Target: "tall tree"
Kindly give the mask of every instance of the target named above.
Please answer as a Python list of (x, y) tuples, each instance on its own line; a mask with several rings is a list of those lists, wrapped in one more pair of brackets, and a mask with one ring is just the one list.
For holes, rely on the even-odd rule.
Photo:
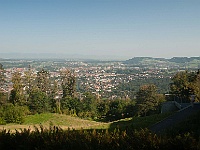
[(152, 84), (148, 84), (150, 85), (145, 85), (141, 86), (139, 90), (136, 94), (136, 98), (138, 109), (138, 113), (139, 115), (143, 115), (146, 116), (147, 112), (149, 112), (151, 110), (156, 110), (156, 109), (160, 102), (160, 97), (158, 97), (157, 91), (157, 87), (154, 85)]
[(87, 92), (85, 94), (84, 92), (83, 99), (81, 101), (81, 108), (84, 113), (83, 113), (84, 115), (82, 116), (87, 117), (96, 117), (97, 115), (97, 100), (96, 96), (91, 93)]
[(0, 87), (2, 88), (4, 86), (5, 82), (5, 74), (4, 76), (5, 71), (2, 64), (0, 62)]
[(71, 71), (67, 69), (63, 69), (65, 70), (61, 70), (60, 75), (61, 79), (61, 83), (63, 92), (63, 98), (68, 97), (73, 97), (75, 96), (76, 84), (76, 80), (74, 72)]
[(51, 92), (49, 96), (51, 108), (53, 112), (61, 113), (60, 102), (60, 101), (62, 97), (61, 98), (60, 88), (57, 80), (54, 80), (51, 87)]
[(59, 93), (60, 89), (57, 79), (56, 81), (55, 79), (52, 83), (52, 85), (50, 91), (50, 97), (51, 99), (55, 99), (59, 97), (60, 97), (60, 91)]
[(92, 111), (96, 112), (97, 104), (97, 100), (96, 96), (91, 93), (87, 92), (85, 93), (84, 93), (82, 101), (83, 110), (86, 111), (90, 111), (88, 112)]
[(80, 99), (79, 99), (75, 97), (74, 98), (70, 97), (65, 97), (67, 98), (63, 98), (61, 102), (61, 107), (62, 111), (66, 113), (65, 111), (68, 111), (68, 114), (73, 115), (78, 115), (75, 113), (78, 113), (83, 110), (81, 110), (82, 107), (81, 106)]
[(32, 113), (39, 113), (48, 112), (50, 109), (50, 104), (49, 100), (50, 101), (47, 95), (45, 95), (47, 94), (43, 92), (36, 88), (35, 90), (34, 88), (30, 95), (30, 99), (28, 103), (29, 108)]
[(10, 99), (11, 103), (15, 104), (24, 105), (26, 103), (24, 93), (23, 87), (24, 88), (22, 76), (23, 75), (19, 72), (15, 72), (12, 76), (13, 89), (12, 90), (10, 95)]
[(118, 99), (110, 101), (109, 106), (109, 110), (106, 114), (107, 119), (111, 121), (116, 120), (123, 118), (124, 118), (124, 115), (127, 104), (127, 100), (123, 99)]
[(31, 93), (36, 86), (35, 80), (36, 76), (35, 76), (33, 71), (30, 66), (29, 66), (28, 70), (24, 72), (24, 82), (26, 95), (26, 99), (28, 100)]
[(198, 90), (198, 94), (197, 92), (196, 96), (199, 102), (200, 100), (200, 70), (197, 71), (196, 83)]
[(50, 86), (50, 76), (49, 72), (43, 69), (41, 70), (37, 73), (37, 79), (36, 77), (37, 81), (37, 86), (40, 91), (46, 93), (44, 94), (49, 95), (51, 87)]
[(172, 78), (172, 82), (170, 86), (170, 92), (175, 95), (180, 97), (180, 98), (184, 99), (189, 102), (190, 101), (190, 97), (191, 95), (195, 95), (197, 96), (199, 92), (199, 80), (198, 82), (199, 73), (197, 72), (189, 72), (185, 71), (183, 72), (179, 72)]
[(105, 116), (109, 110), (109, 101), (107, 100), (99, 100), (97, 103), (97, 107), (98, 117)]
[(5, 73), (4, 75), (5, 71), (2, 64), (0, 62), (0, 104), (2, 104), (6, 103), (7, 97), (7, 93), (6, 95), (4, 87), (5, 85)]

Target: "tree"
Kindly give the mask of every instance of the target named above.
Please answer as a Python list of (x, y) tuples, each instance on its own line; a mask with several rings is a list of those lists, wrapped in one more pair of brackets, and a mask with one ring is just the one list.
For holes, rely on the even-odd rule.
[(47, 97), (46, 93), (43, 92), (39, 89), (35, 89), (31, 92), (30, 97), (30, 99), (28, 103), (29, 108), (32, 113), (39, 113), (48, 112), (50, 109), (50, 104), (48, 96)]
[(197, 73), (196, 84), (198, 89), (198, 93), (196, 95), (197, 99), (200, 100), (200, 70), (198, 70)]
[(7, 98), (7, 94), (6, 94), (4, 89), (5, 83), (5, 73), (4, 75), (5, 71), (2, 64), (0, 62), (0, 104), (2, 104), (6, 103)]
[(160, 98), (158, 96), (157, 91), (157, 87), (155, 85), (151, 84), (147, 85), (145, 85), (141, 86), (139, 90), (136, 94), (136, 98), (138, 109), (138, 115), (142, 115), (146, 116), (147, 113), (151, 110), (156, 110), (156, 109), (160, 102)]
[(0, 87), (2, 88), (4, 86), (5, 82), (5, 74), (4, 76), (5, 71), (2, 64), (0, 62)]
[(12, 77), (13, 88), (10, 95), (10, 102), (15, 105), (16, 104), (20, 105), (24, 105), (26, 102), (26, 101), (23, 88), (24, 88), (22, 77), (21, 73), (19, 72), (15, 72)]
[(118, 99), (110, 101), (109, 106), (109, 110), (106, 114), (106, 119), (110, 121), (117, 120), (123, 118), (124, 118), (124, 114), (126, 106), (127, 105), (126, 100), (121, 99)]
[(170, 86), (170, 93), (178, 96), (186, 101), (190, 102), (190, 97), (191, 95), (195, 95), (198, 96), (199, 90), (199, 73), (197, 72), (189, 72), (185, 71), (183, 72), (179, 72), (172, 78), (172, 82)]
[(6, 103), (7, 103), (7, 97), (8, 99), (7, 93), (1, 92), (0, 90), (0, 105), (2, 105)]
[(27, 107), (25, 106), (16, 106), (10, 103), (8, 103), (4, 105), (0, 108), (0, 118), (3, 119), (3, 122), (8, 123), (22, 123), (24, 122), (24, 118), (28, 113), (29, 115), (29, 111)]
[(61, 103), (60, 105), (61, 95), (59, 91), (59, 86), (57, 80), (54, 80), (52, 86), (51, 85), (52, 89), (50, 90), (51, 92), (49, 96), (50, 102), (50, 103), (52, 111), (53, 112), (61, 113), (61, 109), (60, 107)]
[(33, 71), (30, 66), (29, 66), (28, 70), (24, 72), (24, 81), (23, 81), (25, 86), (25, 90), (28, 97), (35, 86), (35, 80), (36, 76), (35, 78)]
[(76, 83), (75, 74), (71, 71), (67, 69), (63, 70), (61, 70), (60, 74), (61, 80), (61, 84), (63, 92), (63, 98), (67, 97), (71, 96), (69, 97), (74, 97), (75, 95)]
[(84, 93), (82, 101), (83, 109), (83, 110), (88, 111), (96, 111), (97, 102), (96, 97), (96, 96), (91, 93), (87, 92), (85, 93)]
[(75, 98), (69, 97), (64, 97), (66, 98), (62, 98), (61, 102), (61, 106), (62, 112), (64, 112), (66, 114), (72, 115), (76, 116), (78, 112), (79, 113), (81, 111), (81, 107), (80, 109), (81, 104), (79, 99), (74, 97)]
[(46, 93), (47, 96), (50, 92), (50, 88), (51, 90), (50, 85), (50, 77), (49, 72), (43, 69), (41, 70), (37, 73), (37, 79), (36, 77), (37, 82), (37, 86), (40, 91), (44, 93)]
[(82, 117), (91, 117), (93, 118), (97, 116), (97, 100), (96, 96), (91, 93), (87, 92), (83, 94), (83, 99), (81, 101), (81, 106), (80, 106), (83, 113), (81, 114), (82, 113), (77, 114)]
[(51, 90), (50, 97), (52, 99), (56, 99), (54, 98), (60, 97), (59, 89), (60, 91), (59, 87), (58, 82), (57, 80), (54, 80), (52, 84), (51, 88), (50, 92)]
[(97, 108), (98, 116), (99, 118), (103, 116), (107, 116), (106, 115), (109, 110), (109, 101), (107, 100), (101, 100), (97, 102)]

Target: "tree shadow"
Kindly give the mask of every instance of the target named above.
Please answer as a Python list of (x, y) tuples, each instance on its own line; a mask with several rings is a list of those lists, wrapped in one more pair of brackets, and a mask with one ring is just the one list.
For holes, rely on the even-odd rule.
[(139, 128), (134, 127), (134, 123), (133, 118), (126, 118), (128, 119), (123, 119), (116, 121), (114, 121), (110, 124), (109, 129), (111, 131), (115, 130), (116, 129), (123, 130), (127, 130), (132, 129), (130, 130), (137, 129)]

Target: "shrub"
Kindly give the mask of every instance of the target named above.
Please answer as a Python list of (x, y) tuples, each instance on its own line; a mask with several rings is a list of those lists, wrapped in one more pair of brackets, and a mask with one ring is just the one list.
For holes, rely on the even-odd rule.
[(49, 130), (40, 125), (40, 128), (35, 127), (35, 130), (31, 131), (30, 129), (25, 129), (20, 131), (16, 131), (15, 133), (8, 131), (4, 130), (0, 131), (0, 149), (25, 149), (32, 150), (36, 149), (53, 150), (55, 149), (60, 150), (66, 149), (71, 150), (78, 150), (82, 149), (87, 150), (114, 150), (156, 150), (163, 149), (161, 150), (176, 149), (199, 149), (198, 144), (199, 140), (194, 139), (191, 134), (179, 135), (175, 137), (159, 137), (145, 129), (146, 130), (135, 131), (131, 130), (127, 131), (121, 131), (117, 129), (111, 132), (107, 130), (62, 130), (61, 128), (50, 126)]
[(27, 115), (29, 112), (28, 108), (24, 106), (14, 106), (13, 104), (9, 103), (7, 105), (6, 103), (3, 107), (2, 105), (0, 116), (1, 114), (0, 119), (1, 117), (0, 122), (4, 123), (2, 124), (8, 123), (20, 123), (20, 124), (24, 122), (24, 118), (26, 114)]
[(5, 125), (6, 123), (3, 117), (0, 117), (0, 125)]

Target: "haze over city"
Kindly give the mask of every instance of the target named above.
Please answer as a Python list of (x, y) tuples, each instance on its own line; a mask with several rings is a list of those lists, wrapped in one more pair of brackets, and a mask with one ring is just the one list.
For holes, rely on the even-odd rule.
[(4, 1), (0, 0), (0, 58), (7, 56), (2, 54), (23, 54), (22, 56), (37, 54), (48, 54), (60, 56), (66, 55), (73, 56), (79, 56), (99, 58), (105, 57), (113, 59), (116, 58), (127, 59), (139, 56), (162, 57), (167, 58), (177, 56), (185, 56), (190, 57), (195, 56), (199, 56), (200, 44), (200, 0), (169, 0), (165, 1), (157, 0), (105, 0), (61, 0), (57, 1), (53, 0), (14, 0)]

